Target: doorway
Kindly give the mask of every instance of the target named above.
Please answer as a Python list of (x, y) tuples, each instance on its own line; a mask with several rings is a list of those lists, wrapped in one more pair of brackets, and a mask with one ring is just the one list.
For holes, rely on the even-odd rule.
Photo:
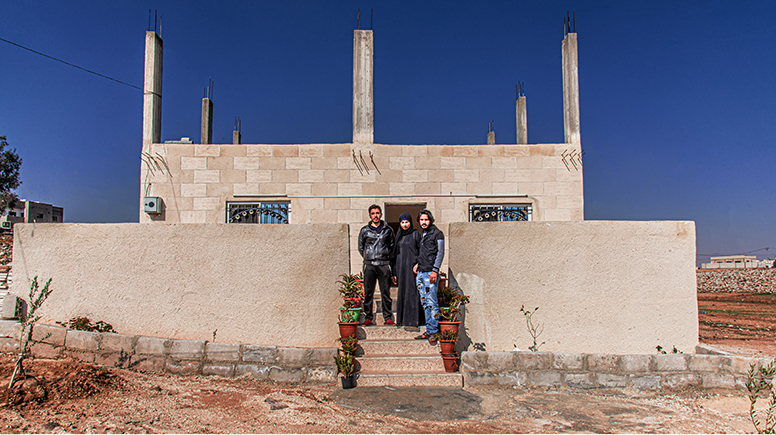
[(414, 203), (410, 204), (385, 204), (385, 221), (393, 230), (395, 235), (399, 231), (400, 227), (399, 222), (399, 217), (402, 213), (406, 212), (410, 214), (414, 228), (420, 231), (420, 227), (417, 221), (417, 216), (420, 211), (426, 208), (426, 203)]

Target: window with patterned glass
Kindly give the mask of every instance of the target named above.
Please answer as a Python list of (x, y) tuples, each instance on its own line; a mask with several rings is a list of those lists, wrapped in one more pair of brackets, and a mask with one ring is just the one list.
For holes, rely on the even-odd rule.
[(289, 224), (288, 219), (291, 205), (287, 202), (227, 202), (227, 212), (226, 223), (265, 224)]
[(531, 221), (532, 209), (531, 204), (478, 204), (469, 206), (469, 222), (476, 222), (521, 221)]

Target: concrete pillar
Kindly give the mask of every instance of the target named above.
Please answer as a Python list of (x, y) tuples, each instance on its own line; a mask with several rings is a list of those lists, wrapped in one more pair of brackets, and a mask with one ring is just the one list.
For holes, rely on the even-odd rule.
[(526, 96), (519, 96), (516, 101), (516, 126), (517, 136), (516, 144), (528, 144), (527, 125)]
[(353, 91), (353, 143), (374, 143), (374, 57), (373, 34), (372, 30), (354, 30)]
[(239, 117), (235, 117), (235, 125), (233, 133), (233, 144), (241, 144), (241, 121)]
[(212, 125), (213, 107), (213, 103), (211, 99), (207, 97), (202, 99), (201, 135), (201, 144), (212, 144)]
[(161, 142), (161, 117), (162, 73), (162, 49), (163, 45), (161, 37), (154, 31), (150, 31), (146, 32), (145, 57), (144, 88), (143, 123), (143, 145)]
[(490, 145), (495, 145), (495, 133), (496, 132), (492, 131), (488, 133), (487, 138), (487, 144)]
[(565, 37), (562, 44), (563, 72), (564, 119), (565, 143), (581, 143), (580, 134), (579, 99), (578, 70), (577, 41), (577, 34), (569, 32)]

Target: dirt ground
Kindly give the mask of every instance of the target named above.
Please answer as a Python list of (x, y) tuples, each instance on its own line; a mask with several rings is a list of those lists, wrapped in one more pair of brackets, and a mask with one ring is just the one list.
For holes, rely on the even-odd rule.
[[(13, 369), (12, 355), (0, 355), (0, 433), (305, 433), (535, 433), (560, 432), (751, 433), (754, 429), (748, 417), (748, 400), (743, 392), (696, 390), (650, 392), (631, 390), (567, 390), (479, 387), (451, 389), (363, 387), (345, 391), (333, 385), (292, 386), (242, 379), (156, 375), (100, 367), (72, 361), (34, 360), (27, 365), (31, 376), (8, 391), (7, 385)], [(699, 294), (700, 342), (739, 354), (758, 356), (776, 355), (776, 298), (768, 294)]]

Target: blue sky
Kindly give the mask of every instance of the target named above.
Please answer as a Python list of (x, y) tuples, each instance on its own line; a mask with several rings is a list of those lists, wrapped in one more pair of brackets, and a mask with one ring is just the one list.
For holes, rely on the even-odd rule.
[[(187, 136), (198, 141), (202, 92), (211, 76), (214, 82), (214, 143), (230, 143), (235, 115), (242, 119), (243, 143), (337, 143), (351, 141), (352, 38), (357, 8), (361, 9), (361, 29), (369, 28), (369, 10), (374, 7), (376, 142), (392, 144), (484, 144), (490, 119), (495, 121), (496, 143), (515, 143), (515, 83), (526, 82), (529, 143), (563, 142), (561, 44), (565, 11), (575, 10), (579, 46), (581, 134), (585, 158), (585, 218), (597, 220), (695, 220), (699, 254), (730, 254), (751, 252), (761, 258), (774, 256), (776, 203), (774, 120), (776, 113), (776, 54), (771, 40), (776, 1), (652, 1), (419, 2), (319, 1), (50, 1), (0, 2), (0, 37), (142, 88), (144, 44), (149, 8), (159, 10), (164, 44), (162, 139), (171, 140)], [(24, 159), (19, 196), (65, 207), (66, 222), (128, 222), (137, 221), (143, 92), (62, 64), (0, 41), (0, 131)]]

